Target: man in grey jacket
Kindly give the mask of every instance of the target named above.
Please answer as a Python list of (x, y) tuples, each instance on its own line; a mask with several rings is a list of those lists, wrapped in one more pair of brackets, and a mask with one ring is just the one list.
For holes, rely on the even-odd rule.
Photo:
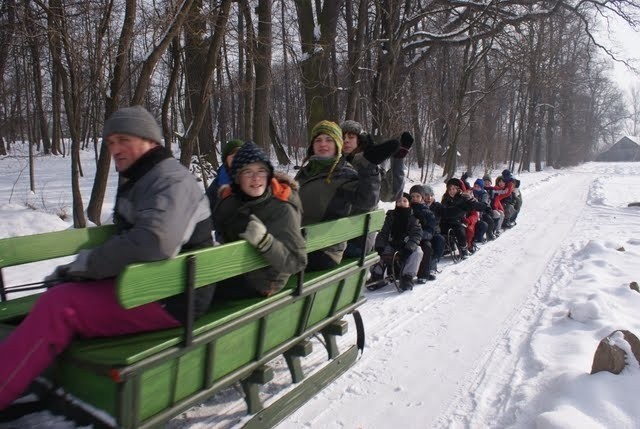
[[(98, 248), (82, 251), (72, 263), (60, 266), (46, 280), (58, 283), (41, 295), (28, 316), (0, 345), (0, 354), (3, 363), (0, 368), (0, 410), (7, 408), (76, 336), (87, 338), (112, 336), (177, 327), (186, 320), (185, 296), (181, 295), (129, 309), (122, 308), (117, 301), (114, 279), (126, 265), (137, 262), (154, 261), (175, 257), (180, 251), (212, 246), (210, 208), (206, 197), (191, 174), (161, 145), (162, 133), (154, 117), (141, 106), (119, 109), (104, 123), (103, 144), (107, 144), (121, 178), (114, 214), (117, 233)], [(196, 317), (204, 313), (209, 306), (216, 285), (211, 285), (196, 289), (195, 306)]]

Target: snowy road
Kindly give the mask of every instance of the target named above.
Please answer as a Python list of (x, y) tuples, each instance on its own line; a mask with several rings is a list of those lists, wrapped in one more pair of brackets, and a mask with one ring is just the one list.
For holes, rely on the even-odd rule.
[[(498, 240), (485, 244), (477, 254), (459, 264), (445, 267), (435, 283), (416, 287), (412, 292), (400, 295), (368, 293), (369, 302), (361, 310), (368, 331), (368, 346), (362, 358), (352, 370), (281, 424), (279, 428), (319, 427), (326, 428), (367, 428), (386, 427), (386, 422), (394, 422), (395, 427), (461, 426), (480, 427), (495, 424), (492, 415), (472, 416), (479, 401), (489, 402), (479, 409), (486, 410), (501, 405), (500, 396), (513, 380), (505, 361), (509, 346), (520, 347), (539, 315), (539, 307), (551, 284), (565, 270), (567, 246), (585, 226), (578, 222), (589, 209), (587, 205), (594, 172), (588, 170), (577, 174), (556, 174), (524, 187), (524, 208), (516, 227), (504, 233)], [(492, 385), (486, 392), (474, 393), (489, 372)], [(512, 351), (516, 360), (520, 353)]]

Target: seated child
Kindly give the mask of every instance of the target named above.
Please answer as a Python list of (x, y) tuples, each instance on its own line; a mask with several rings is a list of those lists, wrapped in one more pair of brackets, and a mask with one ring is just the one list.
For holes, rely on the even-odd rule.
[(418, 220), (422, 228), (422, 238), (420, 245), (423, 252), (423, 256), (418, 273), (418, 283), (423, 283), (435, 280), (436, 265), (433, 256), (432, 240), (436, 232), (436, 216), (429, 208), (424, 201), (423, 195), (425, 192), (422, 185), (415, 185), (410, 188), (411, 206), (414, 215)]
[(372, 270), (372, 281), (377, 281), (383, 279), (385, 269), (393, 269), (394, 258), (396, 254), (401, 262), (399, 287), (401, 291), (414, 289), (413, 279), (416, 275), (422, 259), (423, 253), (420, 244), (422, 237), (422, 229), (416, 217), (412, 214), (409, 202), (410, 196), (405, 193), (396, 201), (395, 209), (387, 212), (384, 224), (375, 241), (375, 248), (385, 265), (376, 264)]

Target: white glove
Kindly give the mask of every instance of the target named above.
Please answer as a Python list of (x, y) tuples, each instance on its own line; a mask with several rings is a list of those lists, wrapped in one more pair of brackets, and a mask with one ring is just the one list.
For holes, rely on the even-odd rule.
[(270, 249), (273, 242), (273, 236), (267, 232), (266, 227), (258, 217), (252, 214), (250, 216), (250, 220), (244, 232), (239, 234), (239, 237), (246, 240), (256, 248), (259, 252), (265, 252)]

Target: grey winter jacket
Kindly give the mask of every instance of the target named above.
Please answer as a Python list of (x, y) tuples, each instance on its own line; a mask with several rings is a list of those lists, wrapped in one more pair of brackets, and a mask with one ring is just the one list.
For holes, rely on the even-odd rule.
[[(212, 245), (210, 209), (207, 197), (188, 170), (184, 167), (163, 148), (159, 147), (148, 152), (122, 174), (123, 181), (118, 190), (114, 216), (117, 233), (99, 247), (81, 252), (74, 264), (74, 271), (83, 270), (83, 277), (90, 279), (99, 279), (117, 276), (130, 263), (162, 260), (174, 257), (182, 250), (191, 250)], [(213, 292), (212, 287), (202, 287), (196, 290), (196, 315), (200, 315), (208, 308)], [(163, 301), (172, 315), (182, 321), (184, 313), (182, 294)]]

